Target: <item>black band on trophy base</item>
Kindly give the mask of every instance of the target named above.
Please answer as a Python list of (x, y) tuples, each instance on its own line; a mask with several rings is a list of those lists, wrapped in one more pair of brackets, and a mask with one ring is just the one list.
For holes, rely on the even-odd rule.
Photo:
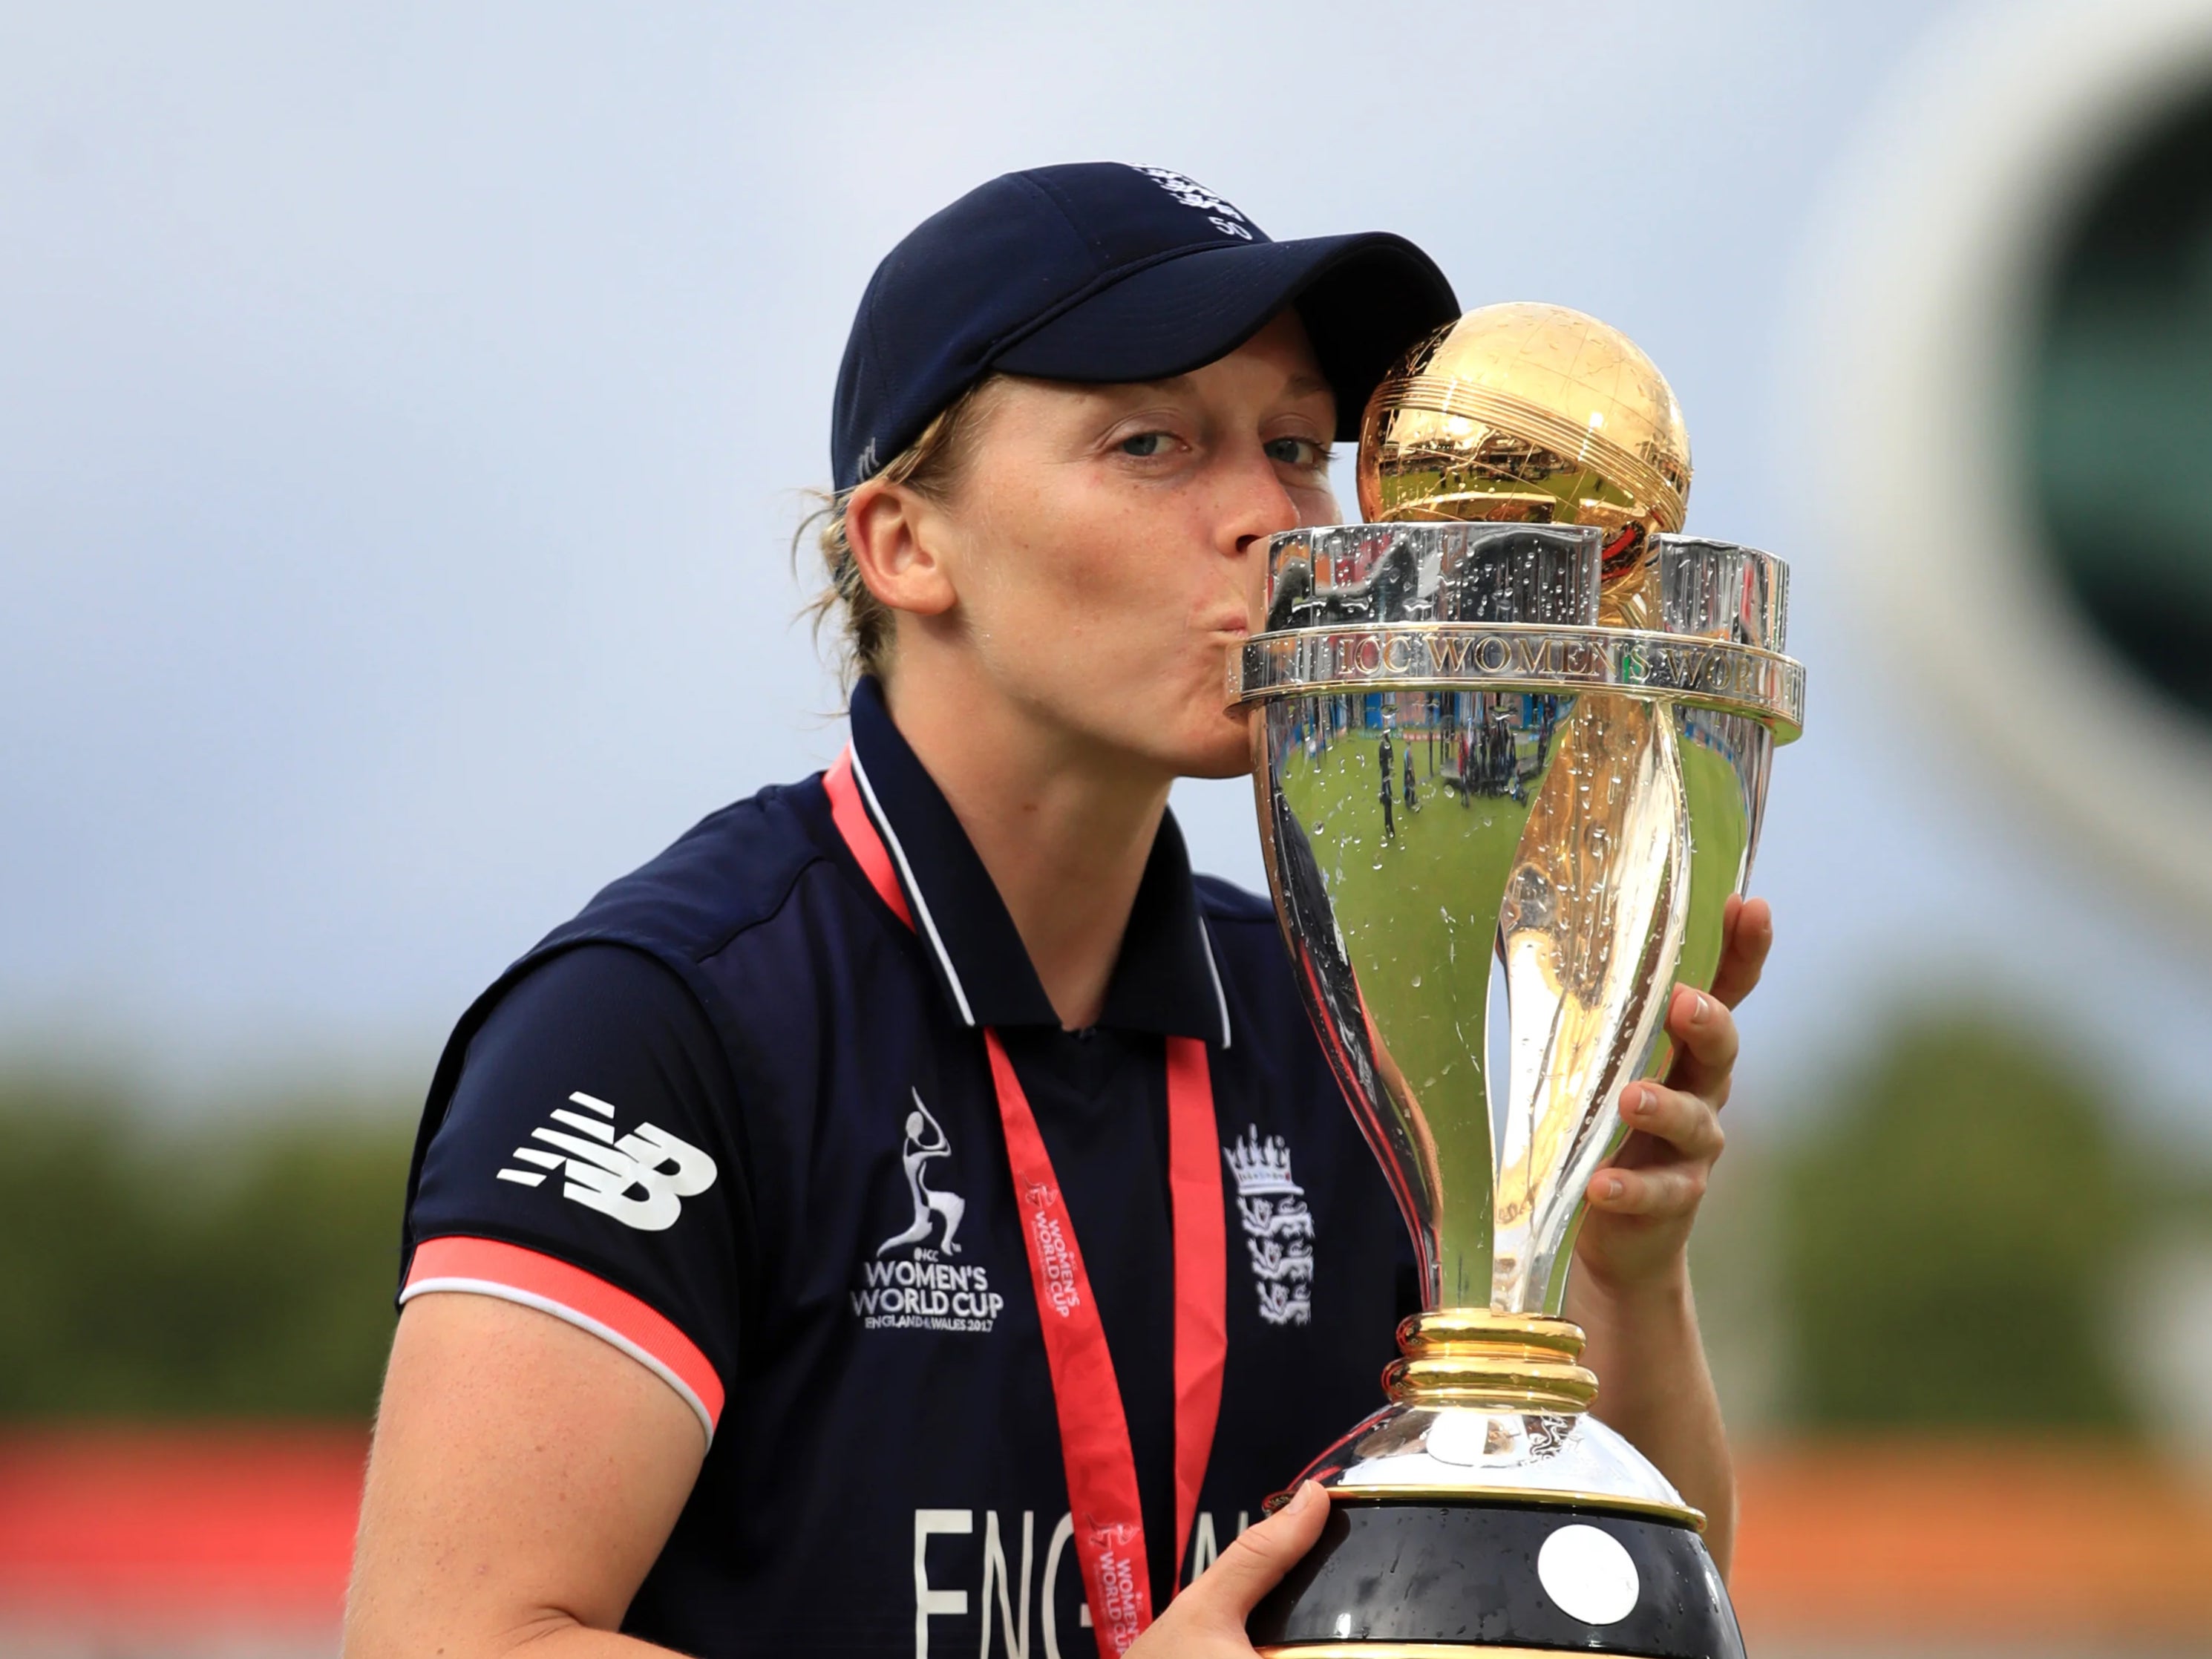
[(1717, 1570), (1695, 1531), (1666, 1522), (1554, 1505), (1334, 1498), (1322, 1539), (1247, 1620), (1250, 1640), (1264, 1654), (1428, 1654), (1439, 1648), (1562, 1650), (1668, 1659), (1743, 1659), (1744, 1648)]

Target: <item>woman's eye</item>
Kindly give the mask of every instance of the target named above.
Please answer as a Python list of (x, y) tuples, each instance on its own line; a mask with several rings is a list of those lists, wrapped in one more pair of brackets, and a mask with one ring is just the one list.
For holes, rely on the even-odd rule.
[(1142, 459), (1154, 458), (1164, 454), (1173, 441), (1170, 434), (1161, 430), (1136, 434), (1122, 441), (1118, 447), (1121, 452), (1133, 457)]
[(1315, 470), (1327, 465), (1329, 458), (1325, 446), (1312, 439), (1286, 437), (1270, 441), (1265, 447), (1267, 454), (1276, 463), (1304, 470)]

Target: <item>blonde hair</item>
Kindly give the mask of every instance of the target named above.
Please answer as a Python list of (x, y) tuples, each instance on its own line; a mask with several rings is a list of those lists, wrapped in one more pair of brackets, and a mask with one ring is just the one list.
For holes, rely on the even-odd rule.
[[(819, 506), (799, 524), (793, 541), (793, 560), (811, 528), (828, 580), (804, 608), (817, 640), (834, 618), (837, 625), (836, 659), (841, 682), (847, 692), (861, 675), (884, 676), (890, 665), (896, 614), (870, 591), (862, 577), (847, 535), (847, 512), (854, 489), (815, 493)], [(903, 486), (930, 500), (941, 502), (951, 495), (969, 459), (986, 404), (985, 395), (1002, 377), (987, 374), (931, 420), (916, 439), (868, 480)]]

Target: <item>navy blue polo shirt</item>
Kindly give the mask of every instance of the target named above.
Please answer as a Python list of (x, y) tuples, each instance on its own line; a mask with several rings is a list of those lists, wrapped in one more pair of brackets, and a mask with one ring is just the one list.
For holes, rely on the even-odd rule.
[[(409, 1182), (401, 1300), (435, 1291), (492, 1294), (545, 1310), (614, 1343), (665, 1380), (698, 1417), (708, 1450), (689, 1503), (625, 1617), (624, 1631), (693, 1655), (1013, 1653), (1067, 1659), (1095, 1652), (1072, 1534), (1054, 1404), (981, 1028), (998, 1030), (1033, 1108), (1083, 1252), (1125, 1404), (1158, 1606), (1206, 1565), (1309, 1460), (1382, 1404), (1377, 1381), (1413, 1281), (1402, 1224), (1304, 1014), (1268, 903), (1191, 871), (1171, 815), (1158, 831), (1097, 1024), (1062, 1030), (1002, 902), (947, 803), (865, 681), (854, 697), (844, 806), (879, 838), (875, 884), (823, 776), (763, 791), (711, 817), (524, 956), (461, 1019), (434, 1077)], [(1164, 1039), (1176, 1035), (1207, 1044), (1228, 1218), (1228, 1344), (1218, 1425), (1185, 1559), (1173, 1556), (1173, 1285)]]

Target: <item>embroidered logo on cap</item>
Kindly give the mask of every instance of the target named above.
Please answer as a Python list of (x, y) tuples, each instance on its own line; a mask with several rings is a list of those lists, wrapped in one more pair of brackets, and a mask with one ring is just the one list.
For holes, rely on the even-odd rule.
[(1137, 167), (1133, 169), (1151, 179), (1179, 203), (1206, 213), (1210, 222), (1222, 234), (1248, 240), (1253, 240), (1253, 230), (1244, 215), (1234, 205), (1182, 173), (1158, 167)]

